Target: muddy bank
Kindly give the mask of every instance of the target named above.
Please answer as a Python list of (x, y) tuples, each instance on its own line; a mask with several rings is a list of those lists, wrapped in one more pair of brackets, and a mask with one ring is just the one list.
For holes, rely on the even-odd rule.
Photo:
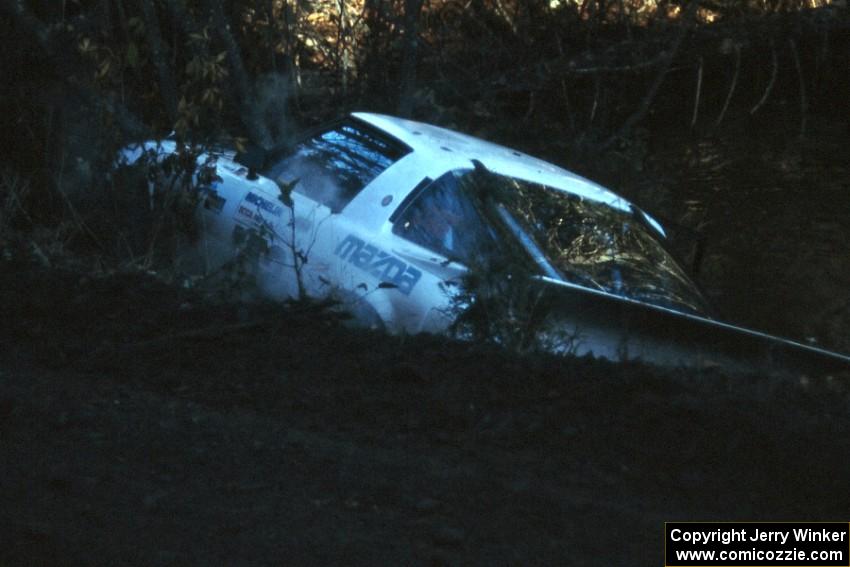
[(445, 564), (509, 562), (548, 564), (660, 564), (662, 523), (666, 520), (835, 519), (847, 511), (848, 444), (847, 393), (840, 376), (821, 381), (733, 375), (718, 369), (697, 374), (582, 359), (520, 358), (486, 346), (456, 343), (435, 337), (396, 338), (346, 330), (315, 308), (214, 304), (194, 293), (169, 287), (142, 273), (97, 277), (4, 263), (0, 277), (0, 503), (0, 563), (11, 565), (356, 564)]

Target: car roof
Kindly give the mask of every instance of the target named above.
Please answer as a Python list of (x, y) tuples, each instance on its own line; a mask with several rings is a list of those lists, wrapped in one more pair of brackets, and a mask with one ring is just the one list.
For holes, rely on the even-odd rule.
[(453, 162), (462, 157), (470, 161), (474, 159), (480, 161), (489, 169), (497, 173), (547, 185), (627, 211), (631, 210), (631, 203), (609, 190), (591, 181), (553, 164), (506, 147), (447, 129), (411, 120), (374, 113), (354, 112), (352, 116), (393, 137), (410, 147), (416, 153), (430, 155), (436, 160), (446, 159), (450, 153)]

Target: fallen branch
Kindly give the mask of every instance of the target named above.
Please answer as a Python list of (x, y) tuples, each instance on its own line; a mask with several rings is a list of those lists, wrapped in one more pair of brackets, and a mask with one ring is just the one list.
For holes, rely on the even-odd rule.
[(789, 38), (789, 42), (798, 76), (800, 92), (800, 106), (801, 116), (800, 133), (799, 135), (801, 139), (805, 136), (807, 121), (807, 117), (808, 103), (807, 94), (803, 72), (795, 42)]
[(720, 125), (728, 109), (729, 104), (736, 88), (740, 70), (741, 56), (741, 51), (740, 46), (736, 44), (734, 47), (735, 57), (735, 68), (731, 84), (725, 100), (724, 105), (715, 123), (715, 127)]
[(771, 76), (767, 86), (761, 98), (755, 106), (750, 111), (751, 116), (756, 113), (766, 101), (772, 91), (778, 72), (778, 64), (776, 50), (771, 39), (772, 69)]
[(695, 127), (698, 117), (698, 112), (701, 94), (703, 74), (704, 61), (701, 55), (699, 59), (699, 64), (697, 76), (697, 82), (695, 98), (693, 116), (692, 114), (691, 128)]

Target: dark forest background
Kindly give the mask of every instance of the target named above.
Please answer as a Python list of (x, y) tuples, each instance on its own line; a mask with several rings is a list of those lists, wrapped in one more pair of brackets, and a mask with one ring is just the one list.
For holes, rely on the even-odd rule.
[(37, 247), (39, 256), (82, 254), (99, 267), (139, 263), (150, 256), (114, 236), (135, 219), (131, 215), (104, 221), (115, 210), (116, 180), (109, 175), (116, 150), (131, 140), (162, 137), (173, 131), (194, 153), (212, 144), (271, 146), (348, 110), (369, 110), (413, 117), (510, 145), (569, 167), (628, 196), (669, 223), (679, 255), (692, 265), (698, 240), (705, 245), (695, 276), (727, 319), (847, 351), (850, 267), (847, 241), (850, 69), (850, 13), (845, 3), (822, 0), (91, 0), (1, 0), (0, 32), (3, 38), (0, 122), (5, 146), (0, 159), (3, 246)]

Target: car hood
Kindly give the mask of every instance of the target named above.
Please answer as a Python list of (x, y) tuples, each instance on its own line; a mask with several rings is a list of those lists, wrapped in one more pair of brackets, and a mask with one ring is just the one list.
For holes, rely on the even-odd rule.
[(850, 372), (850, 356), (712, 319), (630, 299), (541, 276), (537, 278), (545, 297), (542, 303), (549, 312), (551, 325), (571, 339), (560, 351), (572, 350), (577, 354), (591, 354), (613, 360), (642, 360), (665, 365), (703, 368), (718, 367), (747, 372), (763, 371), (766, 367), (779, 373), (811, 376)]

